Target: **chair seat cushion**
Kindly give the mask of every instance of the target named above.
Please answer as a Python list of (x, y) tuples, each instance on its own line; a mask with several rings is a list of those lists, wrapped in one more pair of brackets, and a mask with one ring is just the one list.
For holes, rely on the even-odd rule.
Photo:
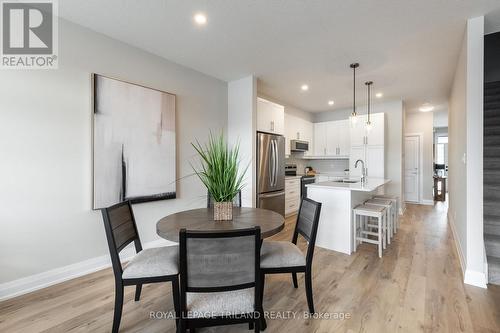
[(164, 247), (152, 248), (143, 250), (133, 257), (133, 259), (124, 267), (122, 278), (127, 279), (141, 278), (154, 277), (178, 274), (178, 265), (179, 251), (178, 246), (168, 246)]
[(274, 268), (285, 267), (306, 266), (306, 260), (302, 252), (296, 245), (291, 242), (283, 241), (264, 241), (261, 248), (261, 268)]
[(186, 302), (187, 316), (191, 318), (207, 318), (219, 316), (224, 316), (250, 313), (254, 313), (254, 288), (248, 288), (239, 290), (220, 292), (203, 293), (187, 292), (186, 295)]

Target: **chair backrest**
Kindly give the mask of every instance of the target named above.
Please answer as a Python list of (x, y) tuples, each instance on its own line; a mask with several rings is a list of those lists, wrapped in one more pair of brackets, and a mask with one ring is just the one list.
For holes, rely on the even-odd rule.
[(312, 200), (308, 198), (302, 198), (298, 214), (295, 228), (292, 241), (295, 245), (297, 243), (298, 235), (302, 235), (308, 242), (308, 248), (306, 258), (307, 263), (310, 263), (312, 260), (316, 238), (322, 204), (318, 202)]
[[(233, 198), (233, 207), (242, 207), (241, 192), (242, 191), (238, 191), (237, 195)], [(208, 191), (207, 194), (207, 208), (213, 208), (214, 206), (214, 201), (210, 193)]]
[(179, 252), (180, 256), (181, 292), (212, 292), (236, 290), (254, 287), (259, 280), (260, 268), (260, 227), (227, 231), (189, 231), (182, 229), (179, 237), (180, 243)]
[(101, 209), (105, 228), (108, 245), (112, 261), (113, 269), (116, 277), (118, 273), (121, 278), (122, 268), (119, 256), (119, 252), (129, 244), (134, 241), (136, 250), (138, 252), (142, 251), (142, 247), (137, 229), (135, 219), (130, 202), (126, 201), (106, 208)]

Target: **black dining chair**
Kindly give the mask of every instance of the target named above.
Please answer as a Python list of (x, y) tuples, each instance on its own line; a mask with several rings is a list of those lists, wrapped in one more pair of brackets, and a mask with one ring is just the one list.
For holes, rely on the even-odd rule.
[(260, 296), (260, 227), (227, 231), (188, 231), (182, 228), (179, 235), (180, 243), (180, 306), (181, 316), (179, 320), (180, 333), (184, 333), (189, 329), (192, 333), (196, 328), (203, 327), (247, 323), (254, 328), (254, 332), (260, 332), (259, 319), (262, 315)]
[[(126, 201), (101, 210), (103, 218), (112, 264), (115, 280), (115, 302), (112, 332), (117, 333), (119, 329), (122, 313), (124, 293), (124, 286), (136, 285), (135, 301), (139, 301), (143, 284), (162, 282), (171, 282), (175, 312), (177, 318), (179, 313), (179, 291), (178, 268), (178, 246), (171, 246), (147, 249), (143, 250), (137, 229), (135, 219), (130, 202)], [(133, 242), (137, 253), (123, 268), (120, 259), (119, 254), (126, 246)]]
[[(238, 191), (238, 193), (233, 199), (233, 207), (242, 207), (241, 191)], [(210, 193), (208, 191), (207, 193), (207, 208), (213, 208), (214, 206), (214, 202), (212, 197)]]
[[(263, 293), (266, 274), (271, 274), (292, 273), (293, 286), (298, 289), (297, 273), (305, 273), (305, 286), (308, 305), (310, 313), (315, 313), (313, 301), (312, 282), (312, 264), (316, 238), (322, 204), (307, 198), (302, 198), (298, 214), (295, 228), (291, 242), (285, 241), (263, 241), (261, 251), (261, 291)], [(308, 243), (306, 257), (297, 246), (297, 242), (299, 234), (304, 237)], [(262, 293), (261, 300), (264, 298)]]

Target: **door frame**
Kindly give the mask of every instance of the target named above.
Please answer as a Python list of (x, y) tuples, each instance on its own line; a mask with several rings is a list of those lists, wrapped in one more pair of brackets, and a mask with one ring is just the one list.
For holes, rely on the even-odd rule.
[[(423, 133), (419, 132), (415, 133), (405, 133), (404, 138), (405, 141), (407, 137), (415, 136), (419, 137), (419, 165), (418, 184), (419, 188), (418, 199), (418, 204), (423, 204), (422, 197), (423, 199), (423, 144)], [(406, 177), (406, 165), (403, 170), (405, 173), (404, 177), (405, 175)], [(406, 152), (405, 148), (403, 148), (405, 156), (406, 156)], [(405, 189), (403, 189), (403, 194), (405, 193)], [(408, 201), (404, 200), (406, 201), (404, 202), (410, 202)], [(404, 158), (403, 161), (404, 163)]]

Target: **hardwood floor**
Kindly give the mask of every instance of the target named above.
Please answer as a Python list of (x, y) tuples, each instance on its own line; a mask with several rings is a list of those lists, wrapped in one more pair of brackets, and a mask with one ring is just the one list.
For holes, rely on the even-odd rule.
[[(296, 319), (268, 319), (268, 332), (461, 332), (500, 332), (500, 287), (491, 285), (487, 290), (464, 285), (452, 235), (446, 220), (446, 206), (440, 202), (436, 207), (408, 205), (397, 235), (380, 260), (374, 245), (362, 245), (354, 255), (350, 256), (317, 248), (313, 265), (313, 282), (315, 307), (318, 313), (344, 313), (350, 315), (349, 319), (306, 319), (302, 317), (307, 308), (303, 276), (299, 274), (299, 289), (293, 289), (291, 275), (267, 276), (263, 308), (276, 316), (281, 315), (283, 311), (295, 311)], [(107, 332), (111, 330), (114, 297), (113, 274), (110, 268), (102, 271), (0, 303), (0, 332)], [(133, 302), (134, 288), (125, 288), (125, 303), (120, 332), (174, 332), (174, 321), (167, 319), (150, 319), (150, 312), (164, 312), (173, 310), (170, 283), (144, 286), (141, 301)], [(202, 329), (201, 332), (249, 332), (246, 325)], [(289, 217), (285, 230), (272, 238), (282, 240), (290, 240), (295, 220)]]

